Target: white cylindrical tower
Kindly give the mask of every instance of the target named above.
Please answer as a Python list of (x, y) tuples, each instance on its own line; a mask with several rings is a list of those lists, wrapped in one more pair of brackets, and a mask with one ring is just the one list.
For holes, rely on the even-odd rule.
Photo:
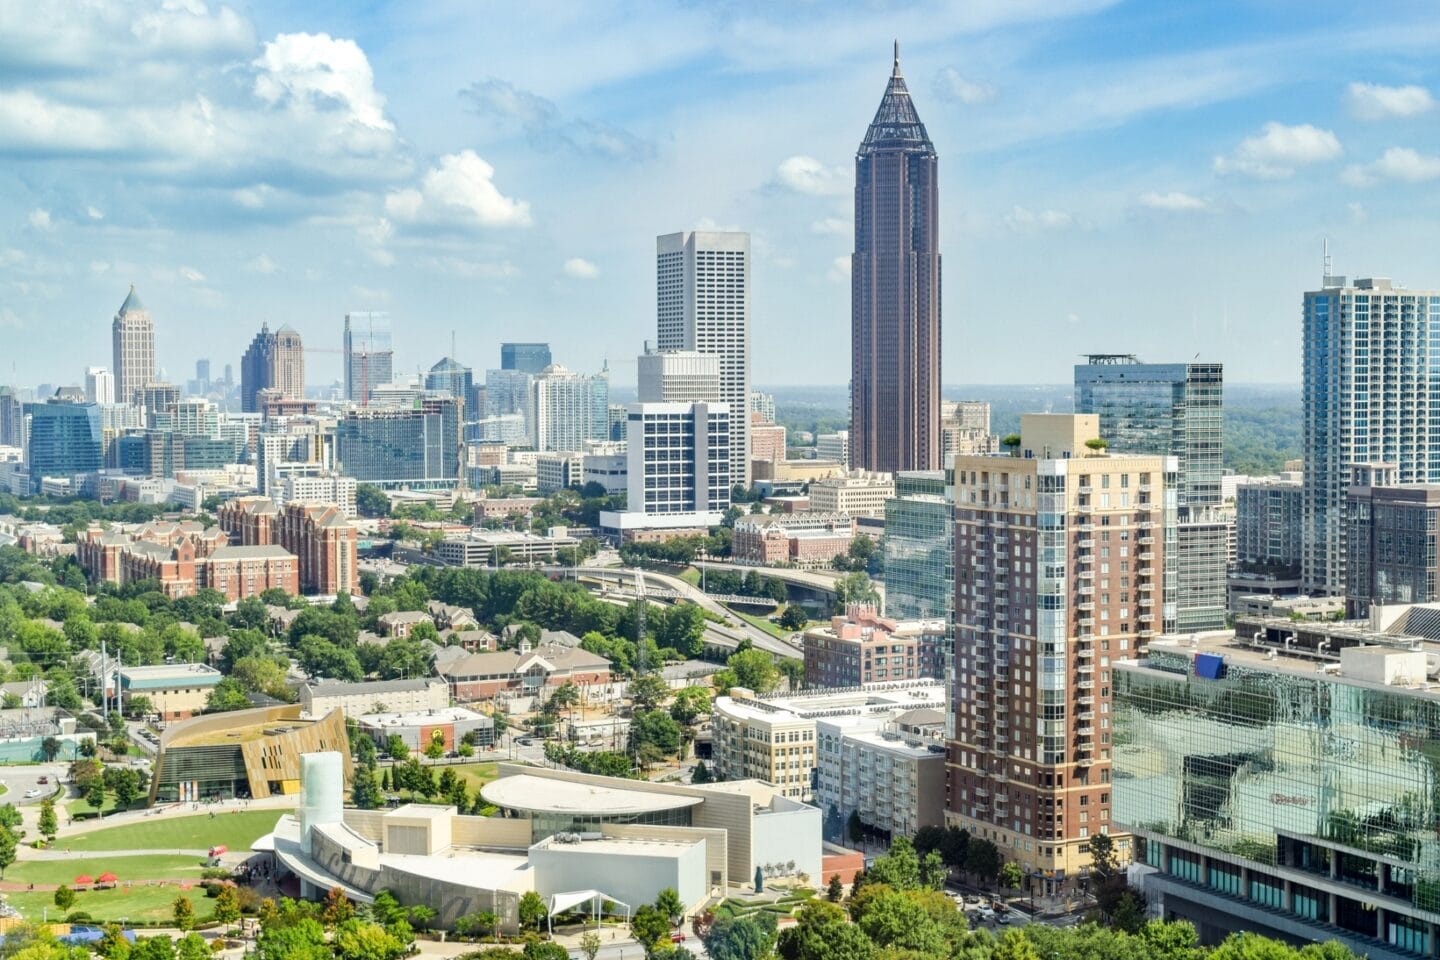
[(331, 751), (302, 754), (301, 759), (301, 796), (299, 808), (302, 852), (311, 853), (311, 829), (314, 825), (343, 822), (344, 783), (341, 753)]

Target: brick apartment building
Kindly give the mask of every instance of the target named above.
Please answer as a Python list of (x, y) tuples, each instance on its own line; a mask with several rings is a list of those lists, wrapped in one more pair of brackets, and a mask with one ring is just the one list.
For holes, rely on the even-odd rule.
[(240, 546), (279, 546), (298, 557), (299, 591), (309, 595), (332, 595), (358, 592), (357, 531), (336, 504), (288, 503), (282, 508), (265, 496), (232, 499), (221, 506), (218, 517), (221, 528)]
[(942, 677), (946, 625), (943, 619), (902, 621), (881, 617), (874, 605), (850, 604), (844, 616), (833, 616), (829, 623), (806, 631), (804, 646), (805, 683), (807, 687), (851, 687), (874, 682)]
[(161, 591), (172, 599), (192, 595), (204, 588), (216, 589), (231, 601), (257, 595), (272, 587), (298, 593), (298, 565), (295, 557), (279, 547), (231, 547), (222, 530), (189, 530), (190, 524), (147, 525), (130, 533), (89, 528), (77, 540), (77, 558), (93, 583), (103, 581), (121, 585), (147, 580), (157, 580)]
[(783, 515), (753, 515), (736, 520), (733, 533), (732, 554), (736, 563), (754, 565), (776, 565), (789, 564), (802, 568), (828, 568), (834, 558), (846, 554), (853, 536), (854, 522), (848, 515), (835, 513), (803, 512)]

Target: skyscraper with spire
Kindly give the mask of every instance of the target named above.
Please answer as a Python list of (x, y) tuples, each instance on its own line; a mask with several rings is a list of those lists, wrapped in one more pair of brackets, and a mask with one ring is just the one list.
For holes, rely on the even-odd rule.
[(891, 77), (881, 103), (856, 154), (854, 249), (852, 264), (851, 464), (856, 468), (881, 471), (930, 470), (942, 468), (940, 392), (941, 348), (941, 264), (938, 239), (938, 156), (913, 105), (900, 69), (897, 40)]
[(132, 283), (126, 298), (114, 318), (112, 326), (113, 370), (115, 381), (115, 400), (121, 403), (136, 403), (143, 388), (155, 379), (155, 332), (151, 315), (138, 296)]

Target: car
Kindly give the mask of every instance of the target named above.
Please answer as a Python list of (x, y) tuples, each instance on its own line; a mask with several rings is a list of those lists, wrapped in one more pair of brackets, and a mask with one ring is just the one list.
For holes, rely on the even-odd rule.
[(976, 912), (978, 917), (983, 921), (990, 921), (995, 920), (996, 914), (989, 907), (981, 906)]
[(49, 776), (43, 775), (37, 778), (37, 783), (44, 785), (49, 783)]
[(671, 934), (670, 939), (672, 943), (680, 943), (686, 941), (686, 934), (682, 931), (677, 930)]
[(973, 909), (978, 908), (984, 905), (984, 901), (983, 898), (977, 895), (965, 896), (964, 900), (966, 907)]
[(1008, 913), (1001, 913), (996, 918), (996, 922), (1001, 925), (1008, 925), (1011, 921), (1011, 915)]
[(42, 796), (45, 792), (37, 788), (33, 788), (24, 794), (24, 799), (33, 799)]

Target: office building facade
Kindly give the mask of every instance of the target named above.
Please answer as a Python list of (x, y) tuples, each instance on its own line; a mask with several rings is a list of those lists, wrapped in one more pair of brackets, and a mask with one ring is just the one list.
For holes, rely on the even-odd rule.
[(851, 687), (873, 682), (939, 678), (942, 674), (946, 632), (946, 622), (937, 619), (904, 621), (882, 616), (874, 605), (850, 604), (843, 615), (831, 616), (829, 623), (811, 628), (804, 635), (804, 674), (806, 686), (822, 688)]
[(391, 319), (387, 313), (371, 311), (347, 313), (344, 320), (343, 347), (344, 383), (345, 400), (368, 405), (371, 392), (377, 387), (391, 382), (394, 374)]
[(1174, 547), (1176, 461), (1174, 457), (1097, 454), (1085, 445), (1100, 433), (1097, 415), (1023, 415), (1018, 456), (960, 457), (955, 465), (954, 731), (947, 758), (949, 822), (997, 844), (1004, 857), (1045, 878), (1047, 889), (1073, 888), (1090, 864), (1089, 838), (1110, 823), (1112, 746), (1109, 724), (1112, 660), (1130, 653), (1161, 631), (1167, 616), (1165, 551)]
[(732, 480), (730, 470), (733, 439), (728, 405), (722, 403), (637, 403), (630, 406), (627, 448), (627, 511), (646, 515), (703, 514), (700, 524), (706, 525), (730, 507)]
[(719, 360), (720, 400), (731, 410), (730, 476), (737, 482), (750, 486), (748, 419), (740, 415), (750, 404), (750, 241), (749, 233), (692, 231), (657, 237), (657, 348), (661, 351), (692, 351), (716, 356)]
[(716, 403), (721, 402), (720, 358), (716, 355), (684, 350), (648, 351), (637, 357), (637, 400), (642, 403), (686, 403), (697, 402)]
[(1227, 608), (1225, 586), (1229, 557), (1229, 527), (1221, 510), (1223, 367), (1217, 363), (1152, 364), (1139, 362), (1133, 355), (1091, 355), (1086, 363), (1075, 366), (1075, 412), (1099, 416), (1100, 434), (1112, 452), (1175, 456), (1180, 466), (1176, 496), (1179, 543), (1174, 558), (1176, 572), (1176, 629), (1183, 632), (1223, 628)]
[(948, 471), (912, 471), (896, 474), (894, 496), (885, 502), (885, 534), (883, 542), (886, 591), (884, 610), (887, 616), (902, 620), (938, 618), (950, 622), (954, 607), (954, 580), (953, 559), (954, 539), (953, 494)]
[(30, 421), (27, 464), (33, 486), (38, 490), (41, 478), (48, 476), (67, 477), (77, 474), (97, 472), (103, 465), (103, 445), (100, 408), (94, 404), (51, 402), (27, 405)]
[(859, 469), (888, 472), (941, 469), (941, 263), (939, 250), (938, 157), (913, 104), (900, 70), (897, 42), (892, 74), (880, 106), (856, 154), (854, 240), (851, 275), (852, 295), (851, 462)]
[(262, 328), (243, 355), (241, 363), (241, 412), (261, 412), (260, 395), (262, 391), (273, 390), (281, 399), (298, 400), (304, 398), (304, 349), (300, 334), (287, 325), (274, 332), (269, 331), (268, 324), (262, 324)]
[(1299, 579), (1303, 550), (1303, 483), (1299, 473), (1274, 477), (1253, 478), (1236, 486), (1235, 502), (1236, 518), (1236, 563), (1241, 570), (1273, 573), (1278, 576)]
[(1440, 737), (1440, 700), (1425, 681), (1427, 657), (1436, 646), (1411, 637), (1365, 634), (1352, 624), (1304, 624), (1279, 618), (1237, 624), (1236, 636), (1193, 644), (1188, 637), (1151, 643), (1144, 659), (1116, 662), (1114, 673), (1114, 830), (1133, 833), (1146, 898), (1165, 918), (1190, 920), (1205, 943), (1215, 943), (1233, 931), (1248, 930), (1291, 942), (1335, 941), (1375, 960), (1434, 956), (1440, 931), (1440, 869), (1437, 865), (1436, 771), (1427, 746)]
[(122, 403), (140, 403), (139, 396), (144, 387), (156, 378), (155, 329), (151, 316), (131, 284), (129, 292), (114, 318), (112, 325), (112, 345), (116, 400)]
[(553, 363), (549, 343), (501, 343), (501, 369), (538, 375)]
[(1348, 617), (1366, 618), (1372, 605), (1428, 603), (1440, 598), (1440, 560), (1436, 554), (1440, 541), (1440, 484), (1418, 484), (1406, 486), (1351, 486), (1347, 502), (1347, 546), (1345, 602)]
[(464, 401), (465, 407), (465, 419), (472, 420), (477, 419), (473, 402), (473, 371), (453, 358), (445, 357), (431, 367), (425, 378), (425, 387), (426, 391), (447, 393)]
[(25, 428), (24, 407), (13, 387), (0, 386), (0, 446), (4, 446), (25, 449)]
[(1325, 276), (1321, 289), (1303, 294), (1303, 507), (1304, 541), (1302, 572), (1305, 589), (1312, 594), (1340, 595), (1345, 588), (1345, 504), (1352, 466), (1363, 463), (1383, 463), (1395, 466), (1399, 484), (1440, 482), (1440, 424), (1428, 412), (1432, 392), (1440, 389), (1440, 376), (1433, 372), (1432, 358), (1440, 354), (1440, 293), (1399, 289), (1388, 278), (1358, 279), (1348, 284), (1345, 277)]
[(462, 447), (460, 413), (460, 401), (450, 397), (432, 397), (420, 401), (411, 409), (371, 409), (350, 411), (336, 424), (336, 454), (341, 472), (359, 481), (392, 488), (405, 487), (431, 489), (452, 487), (459, 482)]

